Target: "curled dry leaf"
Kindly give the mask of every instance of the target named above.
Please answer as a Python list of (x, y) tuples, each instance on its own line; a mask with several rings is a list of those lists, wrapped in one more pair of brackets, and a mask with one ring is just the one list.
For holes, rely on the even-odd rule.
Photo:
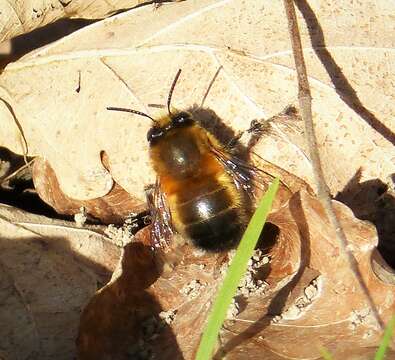
[[(233, 317), (226, 322), (221, 333), (221, 347), (217, 349), (217, 355), (232, 359), (292, 359), (320, 358), (320, 348), (324, 346), (336, 356), (341, 355), (348, 359), (355, 353), (370, 354), (380, 341), (382, 334), (371, 313), (368, 305), (344, 257), (340, 255), (340, 249), (319, 201), (304, 191), (294, 195), (282, 209), (270, 215), (261, 247), (268, 251), (258, 251), (251, 260), (248, 272), (235, 299)], [(124, 359), (132, 357), (171, 359), (193, 359), (216, 289), (221, 282), (228, 262), (227, 255), (201, 252), (188, 245), (177, 245), (168, 253), (152, 252), (147, 245), (148, 228), (137, 234), (135, 242), (128, 245), (113, 279), (92, 298), (82, 315), (78, 342), (80, 359)], [(377, 244), (377, 236), (373, 226), (354, 217), (349, 209), (340, 203), (333, 202), (369, 290), (382, 318), (387, 321), (395, 311), (394, 273), (387, 273), (389, 281), (381, 281), (371, 269), (371, 258)], [(275, 236), (275, 244), (268, 244), (268, 238)]]
[(211, 255), (203, 253), (187, 245), (180, 248), (174, 248), (167, 254), (152, 251), (146, 244), (150, 229), (147, 228), (137, 233), (135, 242), (129, 244), (124, 250), (123, 257), (112, 281), (97, 293), (92, 299), (82, 314), (78, 345), (80, 359), (100, 359), (108, 357), (116, 359), (136, 358), (154, 353), (165, 359), (179, 359), (185, 356), (190, 357), (195, 352), (208, 311), (217, 286), (222, 279), (221, 269), (226, 263), (226, 255)]
[(21, 2), (14, 0), (8, 1), (2, 0), (0, 3), (1, 12), (0, 17), (1, 28), (0, 37), (0, 42), (8, 39), (46, 25), (62, 18), (76, 18), (97, 19), (105, 17), (110, 15), (121, 9), (131, 8), (148, 1), (132, 0), (118, 0), (115, 2), (110, 2), (103, 0), (92, 0), (88, 1), (80, 0), (61, 0), (57, 1), (49, 0), (38, 2), (31, 0)]
[(121, 251), (98, 232), (86, 229), (79, 229), (69, 223), (51, 220), (41, 216), (32, 215), (5, 205), (0, 207), (0, 296), (1, 300), (0, 315), (0, 341), (1, 355), (6, 359), (70, 359), (75, 353), (75, 342), (81, 310), (96, 291), (98, 285), (107, 282)]
[[(113, 186), (113, 179), (130, 194), (144, 201), (143, 187), (155, 180), (148, 158), (145, 134), (150, 125), (147, 119), (129, 114), (106, 111), (107, 106), (121, 106), (145, 111), (156, 117), (160, 111), (147, 104), (165, 104), (171, 82), (180, 67), (183, 72), (173, 95), (173, 105), (178, 108), (188, 108), (205, 100), (203, 105), (213, 110), (235, 131), (245, 130), (253, 119), (268, 118), (296, 101), (297, 89), (286, 22), (281, 2), (250, 1), (248, 7), (240, 0), (224, 1), (205, 0), (197, 2), (185, 2), (165, 4), (155, 11), (148, 7), (141, 8), (109, 18), (82, 29), (7, 66), (0, 78), (0, 97), (10, 105), (0, 102), (0, 143), (15, 151), (23, 152), (16, 118), (23, 130), (31, 155), (40, 155), (50, 162), (64, 194), (74, 199), (86, 200), (105, 196)], [(394, 4), (382, 0), (355, 5), (345, 4), (340, 12), (336, 6), (320, 4), (309, 10), (320, 22), (316, 23), (304, 1), (300, 1), (309, 29), (303, 28), (303, 37), (314, 102), (314, 116), (326, 178), (333, 194), (342, 189), (359, 168), (363, 167), (362, 180), (381, 178), (384, 182), (395, 170), (395, 149), (391, 143), (395, 108), (392, 65), (394, 41), (390, 15), (394, 10)], [(254, 150), (264, 158), (301, 177), (311, 184), (311, 166), (298, 132), (290, 132), (274, 125), (276, 136), (265, 139)], [(108, 153), (110, 174), (101, 163), (100, 151)], [(322, 47), (324, 39), (327, 52), (313, 52), (316, 46)], [(369, 122), (374, 125), (380, 123), (385, 130), (374, 131)], [(219, 67), (220, 71), (207, 95), (208, 87)], [(309, 39), (308, 30), (316, 35)], [(353, 20), (348, 14), (356, 14)], [(302, 28), (306, 23), (301, 19)]]
[[(322, 207), (316, 199), (302, 193), (291, 198), (287, 211), (274, 214), (269, 220), (276, 224), (277, 216), (282, 223), (293, 220), (301, 237), (289, 239), (283, 245), (280, 240), (278, 246), (293, 248), (299, 242), (300, 249), (299, 262), (300, 266), (291, 281), (266, 302), (269, 315), (277, 315), (273, 320), (267, 316), (261, 317), (258, 299), (249, 299), (254, 305), (232, 323), (227, 326), (224, 333), (225, 351), (231, 353), (235, 359), (242, 353), (255, 353), (263, 347), (268, 354), (269, 359), (279, 355), (285, 358), (320, 358), (320, 347), (325, 347), (337, 358), (341, 358), (339, 354), (347, 354), (350, 349), (350, 357), (355, 349), (376, 347), (381, 339), (382, 333), (374, 319), (368, 304), (345, 258), (341, 255), (339, 246)], [(335, 210), (344, 230), (365, 282), (381, 316), (387, 322), (395, 310), (393, 282), (383, 282), (374, 273), (371, 266), (372, 254), (376, 252), (377, 236), (374, 227), (370, 224), (356, 219), (348, 208), (341, 204), (334, 202)], [(287, 251), (283, 251), (283, 256), (281, 262), (287, 259)], [(244, 341), (242, 335), (235, 338), (234, 333), (245, 335)], [(393, 279), (393, 273), (389, 272), (389, 277)], [(271, 268), (276, 269), (273, 262)], [(271, 283), (269, 274), (267, 281)]]
[(134, 212), (138, 213), (144, 210), (146, 206), (144, 203), (132, 197), (123, 189), (119, 185), (115, 183), (110, 192), (102, 197), (90, 200), (83, 200), (73, 199), (69, 197), (59, 188), (59, 184), (55, 174), (48, 162), (40, 158), (36, 158), (33, 165), (33, 169), (32, 173), (35, 187), (39, 195), (44, 201), (50, 205), (60, 214), (73, 215), (79, 213), (82, 207), (87, 214), (107, 224), (119, 224), (123, 223), (127, 216)]

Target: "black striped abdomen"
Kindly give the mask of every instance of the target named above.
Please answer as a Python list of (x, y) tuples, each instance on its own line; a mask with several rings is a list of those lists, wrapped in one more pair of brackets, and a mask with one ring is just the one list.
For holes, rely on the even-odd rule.
[(245, 227), (245, 212), (235, 189), (231, 189), (222, 185), (214, 179), (207, 179), (208, 181), (199, 184), (198, 187), (193, 186), (186, 190), (185, 195), (179, 201), (177, 205), (177, 212), (180, 219), (184, 226), (182, 232), (192, 240), (193, 244), (206, 250), (217, 251), (230, 248), (237, 244), (241, 237)]

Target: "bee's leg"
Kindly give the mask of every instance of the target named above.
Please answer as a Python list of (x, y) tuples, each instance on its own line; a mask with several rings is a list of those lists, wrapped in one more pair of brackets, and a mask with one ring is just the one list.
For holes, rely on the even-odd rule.
[(156, 237), (154, 228), (156, 227), (155, 220), (156, 222), (157, 216), (157, 211), (155, 203), (155, 193), (156, 187), (155, 189), (155, 184), (151, 184), (147, 186), (146, 186), (144, 190), (145, 190), (146, 200), (147, 205), (149, 214), (147, 218), (147, 225), (151, 224), (152, 228), (151, 232), (150, 230), (151, 236), (151, 245), (154, 247), (158, 247), (158, 242)]
[(163, 5), (163, 1), (165, 0), (154, 0), (153, 3), (153, 7), (154, 11), (160, 8)]
[(231, 152), (239, 145), (239, 141), (245, 132), (246, 131), (239, 131), (226, 145), (225, 143), (224, 149), (227, 151)]
[(248, 148), (251, 149), (263, 136), (267, 136), (272, 134), (274, 122), (287, 124), (287, 120), (290, 125), (290, 121), (300, 118), (298, 110), (293, 104), (287, 106), (284, 110), (268, 119), (261, 119), (257, 120), (255, 119), (251, 121), (250, 126), (246, 131), (251, 134), (248, 144)]
[(165, 195), (163, 194), (161, 190), (159, 181), (157, 180), (155, 184), (151, 184), (145, 188), (146, 197), (150, 215), (151, 233), (151, 245), (156, 248), (163, 248), (167, 246), (170, 242), (173, 232), (171, 221), (171, 216), (170, 211), (168, 207)]
[(145, 211), (143, 216), (142, 219), (145, 226), (150, 225), (152, 222), (152, 217), (154, 209), (154, 195), (155, 185), (153, 184), (149, 184), (151, 185), (148, 185), (144, 188), (146, 200), (146, 203), (149, 209)]
[(255, 119), (251, 121), (249, 129), (246, 130), (247, 132), (252, 134), (252, 136), (261, 136), (265, 134), (270, 133), (271, 127), (271, 123), (280, 118), (285, 118), (283, 117), (289, 118), (298, 116), (298, 111), (294, 105), (288, 105), (284, 110), (268, 119), (261, 119), (259, 120)]
[(240, 143), (240, 139), (242, 138), (245, 133), (251, 134), (251, 138), (249, 139), (247, 148), (251, 148), (262, 136), (269, 135), (272, 129), (272, 123), (280, 118), (295, 118), (300, 117), (297, 108), (292, 104), (287, 106), (284, 110), (268, 119), (256, 119), (252, 120), (248, 129), (238, 132), (224, 147), (227, 151), (231, 152), (237, 148)]
[(149, 213), (152, 215), (154, 208), (154, 199), (155, 185), (153, 184), (149, 184), (151, 185), (147, 185), (144, 190), (145, 192), (146, 200), (148, 208)]
[(238, 147), (240, 143), (240, 139), (247, 133), (251, 134), (251, 137), (248, 142), (250, 144), (251, 140), (256, 141), (265, 133), (269, 132), (271, 127), (270, 122), (266, 120), (252, 120), (248, 129), (241, 131), (237, 132), (236, 134), (224, 147), (226, 151), (233, 152)]

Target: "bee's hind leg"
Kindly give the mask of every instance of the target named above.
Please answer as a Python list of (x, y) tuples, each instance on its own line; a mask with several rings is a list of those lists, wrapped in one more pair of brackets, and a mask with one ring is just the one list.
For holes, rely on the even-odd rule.
[(251, 121), (250, 126), (245, 132), (252, 134), (247, 145), (250, 150), (262, 137), (272, 135), (276, 132), (273, 129), (273, 123), (281, 124), (281, 123), (287, 126), (296, 120), (300, 120), (299, 110), (292, 104), (286, 107), (279, 113), (273, 116), (268, 119), (255, 119)]

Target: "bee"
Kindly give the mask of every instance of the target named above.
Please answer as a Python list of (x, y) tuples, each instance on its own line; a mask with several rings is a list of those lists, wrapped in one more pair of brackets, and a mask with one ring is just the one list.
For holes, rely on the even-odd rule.
[(226, 144), (203, 126), (200, 118), (190, 111), (172, 111), (171, 106), (171, 98), (181, 70), (179, 70), (171, 86), (167, 101), (167, 115), (156, 119), (140, 111), (116, 107), (108, 107), (109, 110), (130, 112), (150, 119), (153, 123), (147, 134), (151, 162), (157, 176), (156, 183), (146, 189), (147, 200), (152, 220), (151, 232), (153, 243), (157, 246), (168, 243), (175, 232), (190, 240), (196, 247), (213, 252), (223, 251), (235, 247), (239, 242), (251, 215), (251, 196), (253, 188), (253, 182), (259, 170), (231, 153), (232, 145)]

